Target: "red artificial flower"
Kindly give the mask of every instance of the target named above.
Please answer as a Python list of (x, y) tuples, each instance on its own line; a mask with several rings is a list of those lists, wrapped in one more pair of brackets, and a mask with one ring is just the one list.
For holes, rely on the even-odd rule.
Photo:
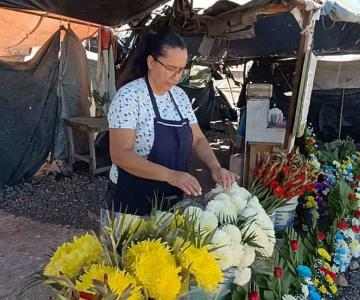
[(321, 271), (328, 275), (335, 281), (336, 281), (336, 277), (337, 278), (335, 273), (323, 267), (321, 267), (320, 270)]
[(288, 174), (290, 170), (290, 167), (288, 166), (284, 166), (282, 169), (282, 173), (284, 174)]
[(301, 175), (296, 176), (295, 179), (298, 180), (304, 181), (306, 178), (305, 174), (301, 174)]
[(352, 231), (355, 233), (360, 233), (360, 227), (356, 225), (353, 225), (352, 227)]
[(359, 180), (360, 182), (360, 174), (356, 175), (356, 180)]
[(299, 247), (299, 245), (297, 241), (295, 240), (291, 240), (290, 243), (291, 248), (293, 251), (297, 251)]
[(347, 229), (348, 228), (348, 224), (346, 223), (344, 219), (342, 219), (339, 221), (338, 228), (339, 229)]
[(273, 180), (270, 184), (271, 189), (273, 190), (277, 187), (279, 186), (279, 182), (275, 180)]
[(251, 291), (250, 293), (249, 291), (248, 298), (250, 300), (260, 300), (260, 298), (259, 294), (255, 291)]
[(357, 198), (356, 194), (352, 193), (348, 195), (348, 200), (352, 201), (356, 201), (357, 199)]
[(354, 215), (356, 218), (360, 218), (360, 210), (356, 209), (358, 210), (355, 210)]
[(310, 193), (314, 191), (314, 184), (306, 184), (308, 185), (304, 185), (304, 187), (303, 187), (306, 192)]
[(352, 182), (351, 184), (351, 188), (354, 189), (357, 187), (357, 183), (356, 182)]
[(81, 299), (89, 300), (93, 300), (94, 296), (94, 294), (86, 292), (80, 291), (79, 294)]
[(274, 190), (274, 194), (279, 197), (282, 198), (286, 197), (285, 196), (285, 193), (282, 187), (281, 186), (277, 186)]
[(320, 231), (318, 231), (317, 236), (318, 240), (321, 241), (325, 239), (326, 238), (326, 234), (324, 232)]
[(274, 267), (274, 276), (277, 280), (278, 279), (282, 277), (282, 268), (280, 267)]

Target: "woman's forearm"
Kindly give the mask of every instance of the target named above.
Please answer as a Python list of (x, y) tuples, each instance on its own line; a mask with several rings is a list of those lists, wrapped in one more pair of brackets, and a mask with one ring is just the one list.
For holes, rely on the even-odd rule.
[(211, 170), (218, 168), (221, 168), (220, 164), (217, 159), (207, 140), (204, 135), (204, 138), (200, 138), (194, 146), (193, 149), (197, 157)]
[(124, 170), (133, 175), (147, 179), (150, 179), (160, 181), (167, 181), (171, 170), (165, 167), (147, 160), (137, 154), (132, 150), (125, 150), (115, 156), (117, 157), (112, 156), (112, 160), (114, 164), (115, 164)]

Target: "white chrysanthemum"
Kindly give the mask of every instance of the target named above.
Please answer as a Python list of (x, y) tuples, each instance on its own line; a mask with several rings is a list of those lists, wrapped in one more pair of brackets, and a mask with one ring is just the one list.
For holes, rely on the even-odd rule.
[(270, 242), (266, 242), (268, 243), (264, 245), (264, 249), (262, 249), (262, 254), (263, 252), (264, 256), (268, 258), (272, 256), (274, 251), (275, 246), (274, 245), (274, 244)]
[(237, 210), (237, 214), (240, 215), (242, 211), (246, 208), (247, 204), (247, 202), (241, 195), (237, 194), (233, 194), (232, 196), (231, 194), (231, 201), (236, 208)]
[(343, 233), (345, 237), (345, 238), (353, 240), (354, 238), (355, 240), (355, 234), (352, 229), (348, 228), (344, 230), (343, 229)]
[(218, 184), (217, 183), (214, 189), (212, 189), (212, 192), (216, 194), (224, 192), (224, 190), (222, 186)]
[(225, 193), (220, 193), (214, 197), (214, 200), (224, 201), (225, 200), (231, 201), (231, 197)]
[(195, 206), (190, 206), (188, 207), (184, 210), (184, 214), (185, 216), (189, 216), (191, 218), (199, 218), (203, 212), (204, 211), (200, 208)]
[(251, 223), (246, 225), (241, 228), (242, 237), (245, 238), (253, 234), (256, 234), (256, 232), (259, 228), (259, 226), (254, 222)]
[(228, 234), (228, 235), (233, 243), (237, 243), (240, 244), (242, 240), (242, 237), (240, 229), (237, 226), (229, 224), (222, 227), (221, 230)]
[(263, 249), (268, 249), (269, 239), (266, 233), (261, 228), (257, 227), (256, 231), (255, 229), (255, 234), (256, 236), (254, 240), (255, 243), (261, 247), (265, 248)]
[(219, 265), (222, 270), (225, 270), (232, 266), (233, 262), (233, 254), (231, 249), (229, 246), (225, 246), (215, 250), (212, 252), (215, 257), (216, 257), (218, 265)]
[(256, 256), (255, 249), (252, 247), (248, 245), (245, 245), (243, 248), (244, 253), (243, 256), (239, 262), (237, 266), (242, 268), (251, 266), (255, 260)]
[(211, 243), (216, 246), (230, 245), (231, 243), (231, 239), (229, 235), (227, 233), (220, 229), (217, 229), (215, 232), (213, 237)]
[(236, 195), (240, 196), (243, 200), (247, 202), (250, 197), (251, 197), (251, 193), (246, 189), (242, 187), (239, 187), (235, 182), (226, 192), (229, 196), (234, 197), (232, 196)]
[(200, 225), (200, 228), (209, 232), (215, 230), (218, 226), (218, 219), (214, 213), (207, 211), (203, 211), (199, 218), (198, 218), (196, 226), (197, 226), (197, 229)]
[(255, 196), (253, 196), (248, 202), (247, 208), (252, 208), (256, 210), (259, 214), (265, 212), (257, 197)]
[(243, 256), (244, 256), (244, 248), (243, 244), (239, 244), (233, 243), (230, 247), (230, 248), (232, 252), (232, 266), (238, 266), (241, 261)]
[(223, 197), (223, 200), (218, 200), (220, 199), (210, 201), (205, 209), (215, 214), (218, 218), (220, 223), (223, 223), (229, 220), (236, 220), (237, 218), (237, 214), (235, 206), (232, 204), (231, 200), (227, 199), (225, 198), (227, 197)]
[(249, 207), (247, 207), (241, 212), (240, 217), (244, 219), (251, 218), (256, 218), (257, 214), (257, 211), (253, 208)]
[(236, 268), (236, 270), (234, 272), (234, 283), (240, 286), (243, 286), (249, 282), (251, 278), (251, 269), (246, 267), (244, 268)]

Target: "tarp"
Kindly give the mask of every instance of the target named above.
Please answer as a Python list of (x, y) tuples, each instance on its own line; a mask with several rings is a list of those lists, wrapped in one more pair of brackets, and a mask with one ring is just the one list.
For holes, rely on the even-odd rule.
[(29, 50), (31, 47), (42, 46), (51, 35), (58, 30), (61, 25), (65, 26), (67, 28), (70, 24), (70, 27), (80, 39), (88, 38), (96, 33), (98, 29), (96, 25), (74, 23), (71, 19), (63, 20), (46, 17), (46, 14), (36, 15), (0, 8), (0, 57), (12, 57), (10, 56), (29, 54)]
[[(296, 54), (301, 36), (301, 31), (297, 22), (290, 12), (274, 16), (267, 16), (259, 17), (255, 25), (255, 39), (243, 39), (235, 41), (231, 41), (229, 49), (229, 59), (249, 57), (289, 56)], [(314, 52), (319, 55), (330, 54), (360, 53), (360, 24), (339, 22), (334, 23), (328, 16), (321, 16), (320, 20), (316, 22), (314, 40)]]
[[(66, 130), (64, 122), (64, 118), (83, 116), (90, 116), (90, 109), (91, 103), (88, 98), (90, 89), (90, 84), (88, 64), (85, 50), (78, 38), (71, 29), (66, 32), (62, 45), (61, 50), (57, 95), (59, 99), (59, 122), (57, 128), (52, 155), (55, 160), (64, 160), (68, 158)], [(75, 149), (77, 153), (82, 153), (88, 150), (88, 137), (85, 133), (74, 130)]]
[(48, 12), (77, 19), (91, 22), (103, 25), (114, 26), (127, 23), (146, 14), (163, 3), (167, 2), (167, 0), (114, 0), (110, 1), (98, 0), (20, 0), (0, 0), (0, 7), (9, 8), (31, 10)]
[(330, 59), (332, 60), (318, 60), (313, 88), (314, 90), (335, 89), (353, 89), (360, 88), (360, 75), (359, 71), (360, 67), (360, 56), (351, 56), (350, 54), (347, 60), (340, 56), (335, 56)]
[(52, 145), (54, 134), (54, 129), (57, 121), (58, 101), (56, 87), (58, 72), (58, 58), (60, 42), (60, 33), (56, 32), (39, 51), (32, 60), (26, 63), (10, 63), (0, 62), (0, 157), (0, 185), (17, 183), (22, 177), (27, 177), (39, 169), (48, 155)]
[(327, 0), (323, 8), (322, 13), (330, 16), (332, 20), (337, 21), (342, 21), (349, 22), (360, 23), (360, 0)]

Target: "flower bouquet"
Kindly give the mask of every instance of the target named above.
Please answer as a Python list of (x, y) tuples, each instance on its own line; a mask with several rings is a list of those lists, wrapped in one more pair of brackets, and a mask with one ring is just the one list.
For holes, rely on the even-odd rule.
[(287, 154), (280, 150), (279, 150), (271, 154), (267, 153), (259, 155), (255, 169), (254, 176), (254, 180), (250, 191), (259, 198), (260, 202), (268, 214), (272, 214), (276, 209), (287, 204), (290, 199), (302, 195), (305, 191), (312, 192), (317, 180), (318, 172), (314, 165), (309, 163), (299, 154)]
[(201, 293), (208, 295), (215, 295), (223, 278), (223, 274), (214, 254), (210, 242), (213, 236), (213, 232), (206, 232), (196, 229), (197, 219), (177, 212), (171, 213), (158, 211), (154, 209), (148, 217), (142, 218), (133, 215), (121, 214), (116, 218), (109, 213), (107, 217), (107, 223), (100, 237), (88, 233), (60, 246), (51, 257), (43, 272), (38, 275), (37, 279), (44, 284), (51, 286), (59, 299), (91, 299), (95, 300), (106, 299), (179, 299), (184, 296), (188, 297), (192, 287), (197, 287)]

